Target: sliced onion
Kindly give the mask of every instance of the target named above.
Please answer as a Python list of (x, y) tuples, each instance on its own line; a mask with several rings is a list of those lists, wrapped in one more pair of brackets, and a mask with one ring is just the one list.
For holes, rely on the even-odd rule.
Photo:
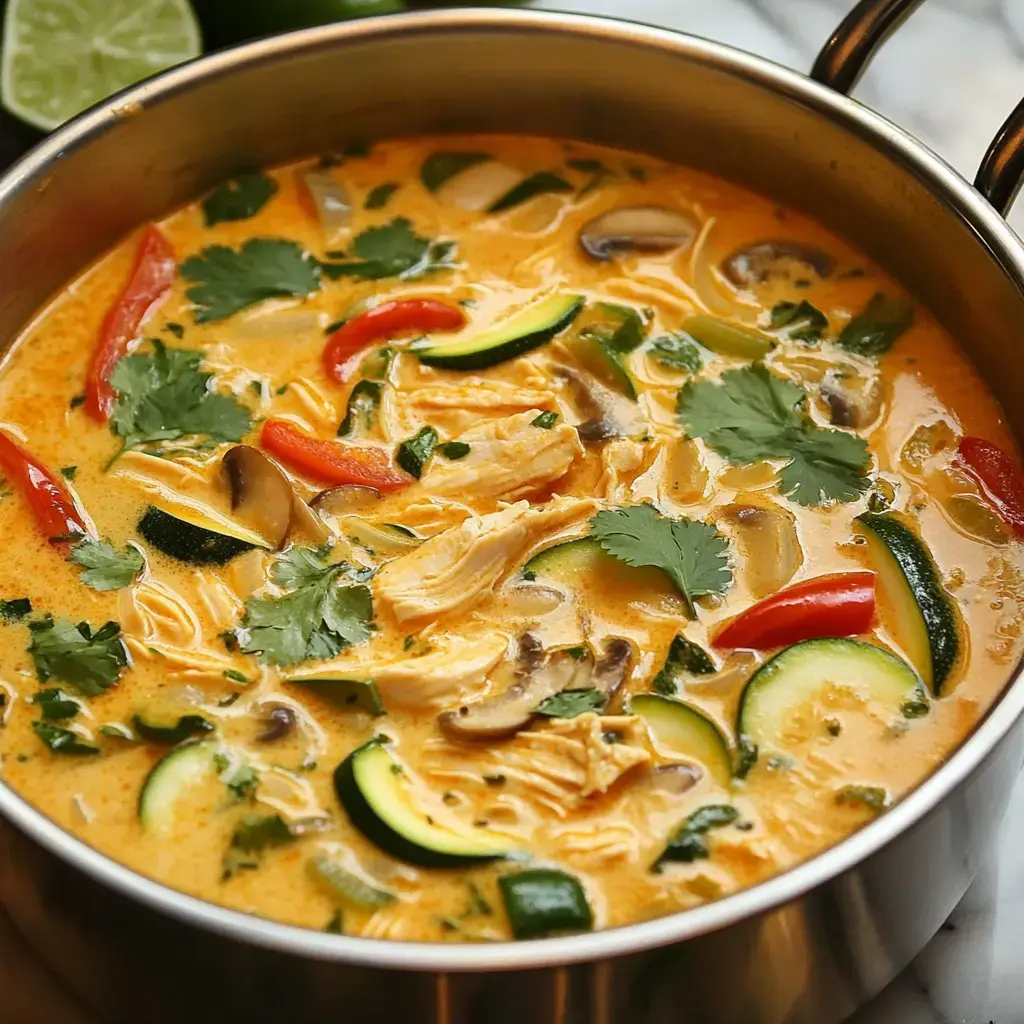
[(711, 262), (708, 256), (709, 239), (717, 219), (712, 217), (705, 222), (695, 243), (690, 258), (690, 274), (692, 286), (702, 306), (711, 313), (726, 316), (734, 316), (738, 313), (733, 304), (725, 299), (717, 287)]
[(802, 563), (803, 555), (793, 517), (782, 509), (753, 505), (734, 504), (726, 507), (719, 516), (719, 521), (731, 525), (738, 545), (743, 553), (745, 579), (752, 596), (759, 600), (779, 590), (791, 580)]
[(441, 203), (467, 211), (486, 211), (526, 177), (520, 172), (496, 160), (489, 159), (475, 164), (451, 177), (436, 190), (436, 197)]
[(773, 278), (790, 277), (795, 266), (800, 268), (801, 273), (812, 272), (819, 277), (829, 277), (834, 265), (833, 257), (817, 247), (798, 242), (784, 241), (766, 241), (742, 247), (734, 252), (723, 261), (721, 269), (726, 278), (737, 287), (744, 288), (762, 284)]
[(329, 169), (317, 169), (304, 172), (301, 176), (301, 180), (312, 202), (327, 245), (335, 245), (347, 235), (351, 219), (351, 201), (347, 190), (334, 176)]
[(325, 316), (320, 311), (298, 308), (270, 308), (258, 310), (231, 327), (236, 340), (257, 340), (282, 337), (291, 338), (321, 331), (324, 325)]
[(644, 206), (613, 209), (594, 218), (584, 225), (579, 236), (580, 245), (589, 256), (602, 261), (610, 260), (616, 253), (629, 251), (648, 252), (662, 252), (689, 247), (697, 233), (697, 225), (690, 215), (661, 207)]

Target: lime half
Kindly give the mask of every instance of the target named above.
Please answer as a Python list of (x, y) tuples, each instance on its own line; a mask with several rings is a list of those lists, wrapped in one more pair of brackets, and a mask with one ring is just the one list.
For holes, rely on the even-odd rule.
[(5, 19), (0, 76), (0, 96), (5, 109), (46, 132), (117, 91), (169, 67), (201, 54), (201, 34), (188, 0), (9, 0)]

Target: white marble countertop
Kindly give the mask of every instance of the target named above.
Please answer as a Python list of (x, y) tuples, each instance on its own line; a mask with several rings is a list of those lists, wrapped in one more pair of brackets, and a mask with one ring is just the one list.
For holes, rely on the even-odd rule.
[[(1024, 0), (929, 0), (885, 47), (857, 89), (856, 97), (910, 131), (970, 179), (995, 131), (1024, 93)], [(942, 930), (908, 970), (847, 1024), (1024, 1024), (1024, 782), (1022, 778), (1000, 836), (994, 836), (989, 863)], [(685, 31), (726, 42), (804, 71), (854, 0), (534, 0), (533, 7), (620, 16)], [(88, 1016), (75, 1009), (0, 915), (0, 988), (5, 994), (0, 1020), (89, 1024)], [(14, 978), (47, 995), (43, 1002), (19, 1005)], [(1009, 221), (1024, 235), (1024, 197)]]

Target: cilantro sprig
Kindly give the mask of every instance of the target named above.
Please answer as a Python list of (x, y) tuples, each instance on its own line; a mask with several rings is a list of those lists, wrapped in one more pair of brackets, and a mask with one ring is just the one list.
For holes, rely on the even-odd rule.
[(358, 581), (346, 563), (329, 564), (327, 548), (291, 548), (275, 562), (271, 571), (271, 582), (287, 592), (280, 596), (256, 596), (245, 602), (246, 615), (236, 637), (243, 652), (259, 654), (264, 662), (282, 666), (295, 664), (310, 658), (330, 658), (347, 646), (362, 642), (369, 637), (372, 614), (371, 594), (368, 587)]
[(356, 259), (320, 264), (323, 274), (332, 279), (348, 276), (372, 280), (393, 277), (412, 279), (454, 266), (455, 242), (433, 241), (417, 235), (408, 219), (400, 217), (382, 226), (368, 228), (355, 237), (351, 248)]
[(696, 615), (694, 601), (698, 596), (723, 595), (733, 580), (728, 561), (726, 540), (713, 526), (683, 517), (678, 519), (662, 516), (651, 505), (638, 505), (625, 508), (602, 510), (591, 519), (590, 532), (605, 552), (628, 565), (636, 567), (654, 567), (665, 572), (683, 600), (687, 614), (693, 619)]
[(762, 363), (725, 372), (719, 382), (707, 381), (687, 382), (679, 392), (677, 410), (681, 424), (691, 437), (703, 439), (708, 446), (733, 464), (746, 465), (766, 459), (787, 459), (777, 476), (781, 492), (799, 504), (810, 506), (855, 501), (869, 484), (865, 472), (871, 463), (865, 440), (842, 430), (818, 428), (805, 412), (806, 392), (800, 387), (771, 373)]
[(115, 367), (109, 381), (119, 394), (110, 418), (111, 430), (123, 439), (122, 451), (159, 441), (175, 439), (185, 435), (201, 435), (216, 441), (239, 441), (251, 428), (250, 411), (232, 396), (218, 394), (210, 390), (211, 374), (201, 368), (203, 351), (167, 348), (159, 340), (152, 340), (153, 350), (123, 357)]
[(69, 684), (87, 696), (98, 696), (115, 683), (128, 663), (127, 651), (121, 638), (120, 624), (111, 620), (94, 632), (87, 622), (74, 623), (46, 618), (28, 622), (32, 640), (27, 652), (33, 657), (38, 678), (43, 684), (53, 678)]
[(84, 538), (71, 549), (70, 560), (86, 569), (79, 576), (80, 583), (99, 591), (117, 590), (130, 586), (144, 566), (144, 557), (138, 548), (130, 544), (126, 545), (119, 554), (109, 540), (95, 540), (91, 538)]

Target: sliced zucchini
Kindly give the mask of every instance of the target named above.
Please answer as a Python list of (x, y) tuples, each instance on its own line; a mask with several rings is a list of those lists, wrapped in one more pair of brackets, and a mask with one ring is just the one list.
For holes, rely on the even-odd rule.
[(549, 171), (538, 171), (520, 181), (491, 203), (487, 208), (487, 212), (492, 213), (502, 212), (543, 194), (573, 191), (573, 186), (561, 176)]
[(178, 717), (176, 721), (166, 720), (147, 712), (133, 716), (132, 723), (136, 733), (142, 738), (150, 743), (164, 745), (176, 745), (190, 738), (214, 731), (215, 725), (202, 715), (188, 714)]
[(337, 860), (321, 853), (307, 861), (307, 870), (312, 879), (329, 890), (344, 902), (363, 909), (374, 910), (389, 904), (396, 898), (394, 893), (372, 885), (348, 869)]
[(593, 929), (593, 913), (579, 879), (556, 869), (535, 868), (502, 875), (498, 883), (514, 937), (519, 940), (535, 939), (556, 933), (587, 931)]
[(642, 316), (631, 307), (601, 302), (592, 307), (594, 319), (564, 342), (577, 359), (592, 375), (615, 391), (633, 400), (637, 398), (635, 384), (626, 364), (626, 356), (642, 344), (645, 336), (645, 326)]
[(881, 707), (893, 723), (901, 719), (906, 702), (919, 701), (923, 694), (921, 680), (913, 668), (897, 656), (875, 645), (850, 639), (814, 639), (795, 644), (783, 650), (759, 669), (746, 684), (740, 699), (737, 730), (743, 748), (741, 774), (745, 774), (757, 759), (757, 751), (767, 749), (783, 754), (790, 753), (794, 717), (817, 705), (824, 710), (826, 701), (839, 690), (853, 691), (861, 702)]
[(448, 369), (469, 370), (484, 369), (516, 357), (548, 342), (573, 321), (583, 306), (583, 297), (576, 295), (557, 294), (528, 307), (474, 336), (438, 341), (427, 339), (409, 347), (424, 364)]
[(477, 151), (441, 151), (432, 154), (425, 159), (420, 170), (420, 181), (428, 191), (436, 193), (443, 185), (477, 165), (492, 161), (496, 162), (490, 154)]
[(213, 510), (181, 505), (172, 512), (150, 505), (137, 524), (138, 532), (152, 547), (177, 560), (191, 564), (224, 564), (240, 554), (255, 548), (271, 549), (271, 545), (260, 535), (220, 515)]
[(352, 678), (336, 671), (324, 670), (314, 670), (302, 675), (294, 675), (283, 680), (286, 684), (303, 685), (331, 704), (343, 708), (360, 708), (375, 716), (386, 714), (379, 688), (371, 681)]
[(412, 531), (398, 524), (387, 523), (376, 525), (353, 515), (344, 517), (339, 521), (339, 525), (346, 535), (375, 554), (396, 555), (406, 553), (421, 545), (424, 539)]
[(453, 867), (503, 858), (514, 851), (506, 838), (482, 828), (460, 831), (437, 823), (410, 799), (410, 783), (403, 768), (391, 755), (380, 740), (374, 739), (354, 751), (339, 765), (334, 774), (334, 784), (338, 797), (354, 826), (381, 849), (395, 857), (424, 867)]
[(681, 634), (677, 634), (672, 641), (661, 669), (652, 679), (651, 688), (654, 692), (663, 696), (672, 696), (679, 692), (685, 682), (687, 676), (713, 674), (717, 669), (710, 655), (701, 647)]
[(376, 425), (381, 401), (383, 385), (380, 381), (361, 379), (354, 386), (348, 397), (345, 416), (338, 428), (337, 437), (361, 438), (370, 434)]
[(697, 314), (689, 317), (682, 323), (682, 330), (710, 351), (722, 355), (754, 360), (760, 359), (773, 348), (773, 340), (751, 328), (742, 328), (706, 314)]
[(629, 704), (630, 711), (642, 717), (649, 727), (657, 747), (669, 755), (679, 755), (698, 762), (721, 786), (730, 787), (733, 774), (733, 761), (728, 742), (719, 729), (705, 714), (690, 705), (678, 700), (653, 694), (643, 694), (631, 697)]
[(657, 596), (676, 596), (676, 592), (664, 574), (658, 569), (629, 566), (607, 554), (596, 540), (589, 536), (559, 543), (536, 554), (523, 566), (522, 575), (528, 580), (543, 578), (577, 589), (586, 588), (588, 581), (587, 577), (593, 574), (605, 581), (611, 580), (640, 594), (645, 591)]
[(871, 562), (878, 573), (883, 598), (881, 615), (897, 641), (906, 652), (933, 694), (940, 696), (958, 659), (960, 648), (959, 616), (953, 600), (940, 584), (938, 570), (929, 552), (918, 536), (891, 513), (866, 513), (857, 517), (856, 522), (863, 526)]
[(193, 742), (178, 746), (162, 757), (152, 768), (144, 781), (139, 797), (137, 812), (144, 829), (159, 832), (169, 832), (175, 823), (178, 801), (189, 791), (208, 779), (216, 778), (214, 759), (217, 747), (214, 742)]

